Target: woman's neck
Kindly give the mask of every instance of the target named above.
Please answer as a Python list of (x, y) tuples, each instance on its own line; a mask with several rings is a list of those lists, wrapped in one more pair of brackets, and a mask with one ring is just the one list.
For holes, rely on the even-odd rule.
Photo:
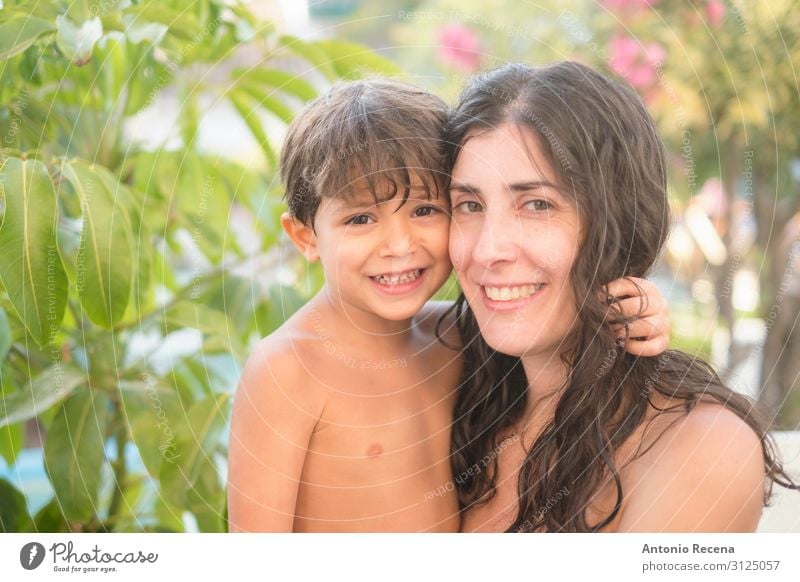
[(554, 417), (556, 405), (565, 386), (568, 376), (568, 367), (556, 353), (546, 356), (539, 355), (533, 356), (525, 356), (521, 358), (528, 384), (528, 394), (525, 418), (530, 420), (535, 416), (538, 422), (545, 423)]

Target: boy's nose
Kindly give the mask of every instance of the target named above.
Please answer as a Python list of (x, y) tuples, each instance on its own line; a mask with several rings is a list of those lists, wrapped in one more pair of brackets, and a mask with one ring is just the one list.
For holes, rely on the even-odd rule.
[(380, 255), (383, 257), (403, 257), (409, 254), (413, 251), (414, 243), (413, 235), (409, 226), (405, 224), (394, 224), (388, 226), (384, 232), (385, 239), (381, 249)]

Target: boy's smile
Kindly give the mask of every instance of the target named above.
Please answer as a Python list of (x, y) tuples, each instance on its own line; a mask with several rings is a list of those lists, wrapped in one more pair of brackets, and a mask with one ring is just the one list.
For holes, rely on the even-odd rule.
[(323, 198), (317, 213), (311, 242), (322, 263), (331, 297), (354, 318), (358, 312), (376, 315), (385, 320), (400, 321), (411, 319), (446, 281), (451, 269), (448, 251), (449, 208), (443, 200), (428, 197), (423, 188), (412, 188), (404, 201), (402, 195), (378, 202), (367, 190), (355, 198)]
[(386, 273), (370, 277), (379, 291), (392, 295), (407, 293), (415, 289), (421, 285), (423, 277), (427, 270), (425, 269), (413, 269), (399, 273)]

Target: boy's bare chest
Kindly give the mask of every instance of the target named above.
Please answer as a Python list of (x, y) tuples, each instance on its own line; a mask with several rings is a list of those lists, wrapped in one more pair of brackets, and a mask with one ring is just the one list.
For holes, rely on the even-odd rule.
[[(436, 385), (443, 380), (404, 374), (395, 370), (391, 372), (366, 371), (353, 374), (352, 381), (360, 385), (338, 389), (333, 385), (329, 387), (330, 397), (327, 401), (325, 410), (313, 438), (312, 449), (317, 452), (359, 459), (397, 458), (409, 453), (417, 454), (431, 448), (449, 447), (450, 426), (452, 421), (453, 393)], [(360, 390), (361, 386), (371, 386), (371, 390)]]
[(393, 475), (399, 478), (414, 472), (425, 471), (436, 465), (446, 466), (449, 462), (450, 432), (458, 370), (453, 366), (425, 366), (425, 362), (409, 360), (390, 361), (375, 359), (354, 366), (342, 365), (328, 371), (325, 389), (327, 396), (324, 411), (309, 444), (310, 461), (333, 466), (330, 474), (339, 473), (345, 478), (365, 472), (376, 475), (399, 471), (404, 474)]

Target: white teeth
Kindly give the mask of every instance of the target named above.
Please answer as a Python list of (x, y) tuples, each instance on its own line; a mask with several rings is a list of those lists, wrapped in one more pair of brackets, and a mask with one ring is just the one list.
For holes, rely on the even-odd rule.
[(486, 293), (489, 298), (494, 301), (507, 301), (527, 298), (541, 289), (545, 284), (534, 284), (530, 285), (509, 287), (484, 287)]
[(372, 277), (381, 284), (390, 285), (397, 285), (412, 282), (420, 276), (422, 270), (419, 269), (411, 271), (397, 275), (398, 274), (390, 275), (381, 275)]

